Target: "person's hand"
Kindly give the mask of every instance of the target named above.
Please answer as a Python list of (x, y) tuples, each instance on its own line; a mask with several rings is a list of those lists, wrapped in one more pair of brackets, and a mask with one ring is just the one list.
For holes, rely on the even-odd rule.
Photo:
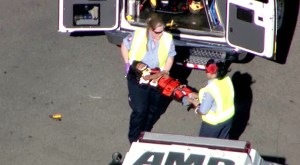
[(188, 102), (194, 106), (192, 107), (197, 107), (200, 103), (198, 99), (190, 98), (191, 97), (186, 97), (187, 101)]
[(130, 64), (129, 63), (125, 63), (125, 74), (127, 75), (129, 71), (130, 67)]
[(188, 97), (186, 96), (184, 96), (181, 101), (183, 105), (188, 107), (189, 106), (191, 105), (191, 102), (190, 102)]
[(198, 100), (198, 99), (189, 98), (188, 96), (184, 96), (182, 102), (184, 105), (188, 106), (187, 112), (188, 111), (190, 111), (192, 109), (196, 112), (198, 108), (198, 107), (200, 104)]
[(195, 107), (199, 106), (200, 102), (199, 103), (198, 99), (194, 99), (193, 98), (192, 103), (194, 106)]
[(194, 92), (190, 93), (189, 92), (188, 97), (192, 99), (197, 99), (198, 98), (198, 94)]

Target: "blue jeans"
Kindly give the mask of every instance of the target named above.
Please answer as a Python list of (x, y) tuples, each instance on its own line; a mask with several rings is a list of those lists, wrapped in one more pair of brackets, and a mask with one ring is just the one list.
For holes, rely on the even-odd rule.
[(141, 132), (147, 131), (151, 131), (154, 125), (160, 117), (166, 110), (172, 98), (168, 98), (162, 95), (161, 92), (157, 89), (148, 85), (140, 85), (135, 78), (128, 75), (127, 78), (129, 95), (129, 104), (132, 110), (130, 117), (129, 128), (128, 138), (130, 143), (131, 143), (139, 138)]

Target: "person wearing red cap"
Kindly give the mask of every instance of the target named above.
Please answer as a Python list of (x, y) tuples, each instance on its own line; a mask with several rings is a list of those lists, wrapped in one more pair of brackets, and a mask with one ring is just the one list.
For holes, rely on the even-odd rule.
[(198, 94), (194, 93), (190, 94), (188, 101), (195, 107), (195, 113), (202, 117), (202, 124), (199, 132), (199, 136), (206, 137), (220, 138), (224, 139), (228, 139), (232, 123), (232, 119), (234, 115), (235, 111), (234, 102), (234, 90), (232, 82), (230, 77), (226, 76), (227, 70), (225, 67), (224, 63), (217, 63), (213, 60), (209, 60), (206, 65), (206, 74), (208, 79), (208, 84), (203, 88), (199, 90)]

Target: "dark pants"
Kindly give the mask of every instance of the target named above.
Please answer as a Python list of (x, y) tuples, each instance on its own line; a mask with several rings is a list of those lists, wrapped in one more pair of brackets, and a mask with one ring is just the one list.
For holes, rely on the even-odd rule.
[(209, 137), (216, 138), (227, 139), (229, 138), (229, 134), (232, 124), (232, 119), (230, 119), (222, 123), (220, 123), (216, 125), (212, 125), (207, 123), (203, 121), (200, 129), (199, 136), (204, 137)]
[(160, 117), (166, 110), (171, 100), (170, 98), (163, 96), (159, 90), (152, 87), (148, 85), (140, 85), (134, 77), (128, 75), (127, 78), (129, 94), (129, 104), (132, 110), (130, 117), (129, 129), (128, 138), (131, 143), (137, 140), (141, 132), (146, 131), (151, 131), (154, 125)]

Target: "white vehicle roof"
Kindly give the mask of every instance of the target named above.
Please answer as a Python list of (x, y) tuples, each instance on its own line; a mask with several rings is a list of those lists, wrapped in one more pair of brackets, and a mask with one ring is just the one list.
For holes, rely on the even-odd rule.
[(223, 139), (207, 138), (178, 135), (165, 134), (145, 132), (137, 142), (133, 142), (123, 161), (123, 165), (133, 165), (150, 164), (154, 165), (164, 164), (179, 165), (183, 164), (224, 165), (237, 165), (262, 164), (263, 160), (258, 154), (255, 150), (250, 148), (250, 143), (243, 141), (227, 140)]

